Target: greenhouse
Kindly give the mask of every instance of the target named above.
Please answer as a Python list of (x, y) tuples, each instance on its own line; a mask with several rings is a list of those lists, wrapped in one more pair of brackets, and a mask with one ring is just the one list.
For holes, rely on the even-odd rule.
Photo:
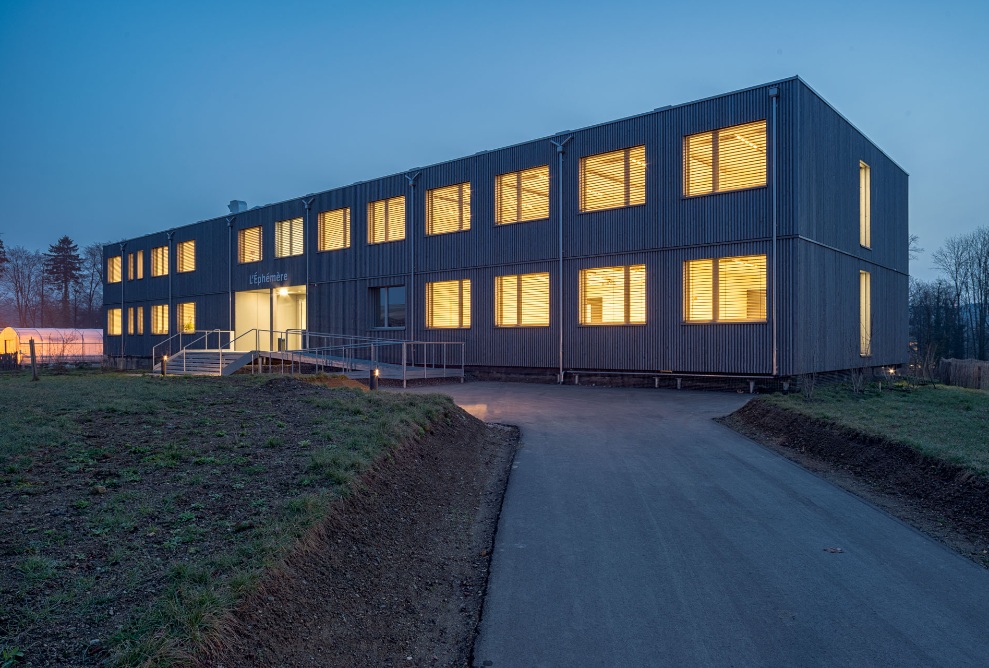
[(44, 364), (73, 363), (85, 362), (100, 363), (103, 355), (103, 331), (98, 329), (44, 328), (20, 328), (6, 327), (0, 334), (0, 353), (14, 356), (15, 363), (30, 364), (30, 340), (34, 340), (37, 363)]

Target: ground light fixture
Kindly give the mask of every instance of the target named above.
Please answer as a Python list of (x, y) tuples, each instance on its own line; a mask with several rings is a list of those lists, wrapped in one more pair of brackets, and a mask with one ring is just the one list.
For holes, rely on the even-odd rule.
[(380, 373), (380, 369), (376, 368), (371, 368), (369, 376), (369, 389), (374, 390), (378, 390), (378, 382)]
[(164, 376), (166, 375), (166, 369), (168, 357), (168, 355), (163, 355), (161, 363), (161, 375)]

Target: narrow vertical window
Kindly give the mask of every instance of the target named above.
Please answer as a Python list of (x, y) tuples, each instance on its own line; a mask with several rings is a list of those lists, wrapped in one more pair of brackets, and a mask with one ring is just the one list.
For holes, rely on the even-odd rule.
[(140, 307), (128, 307), (127, 330), (129, 335), (143, 335), (144, 331), (143, 322), (143, 316), (144, 312), (143, 307), (139, 306)]
[(122, 312), (122, 308), (110, 308), (107, 312), (107, 335), (122, 335), (121, 325), (122, 326), (121, 320)]
[(375, 244), (401, 240), (405, 239), (405, 196), (401, 196), (375, 201), (368, 204), (367, 222), (368, 244)]
[(116, 283), (121, 282), (121, 256), (113, 256), (108, 258), (107, 263), (107, 272), (106, 277), (107, 283)]
[(168, 246), (153, 247), (151, 257), (152, 263), (151, 272), (152, 276), (163, 276), (168, 274), (169, 266), (169, 250)]
[(684, 195), (691, 196), (765, 186), (767, 182), (767, 142), (766, 121), (762, 120), (683, 137)]
[(156, 304), (151, 306), (151, 333), (158, 335), (169, 334), (169, 317), (167, 304)]
[(183, 332), (192, 332), (196, 330), (195, 317), (195, 302), (177, 303), (176, 312), (176, 319), (179, 330)]
[(321, 212), (318, 218), (318, 251), (325, 251), (341, 249), (350, 247), (350, 208), (342, 208), (334, 210)]
[(691, 260), (684, 263), (684, 321), (689, 322), (766, 322), (766, 255), (753, 255), (710, 259)]
[(860, 355), (864, 357), (871, 356), (871, 335), (872, 331), (871, 314), (871, 277), (869, 273), (864, 271), (860, 271)]
[(135, 315), (133, 306), (127, 309), (127, 331), (129, 335), (133, 335), (135, 332)]
[(136, 320), (136, 335), (144, 335), (144, 308), (145, 307), (141, 306), (136, 307), (136, 312), (135, 316)]
[(258, 226), (244, 229), (238, 230), (238, 263), (247, 263), (260, 261), (262, 258), (262, 226)]
[(467, 182), (427, 191), (426, 233), (432, 235), (463, 231), (470, 229), (470, 209), (471, 187)]
[(714, 320), (714, 261), (710, 259), (703, 259), (684, 262), (684, 317), (686, 321), (701, 322)]
[(496, 210), (495, 223), (499, 225), (520, 222), (545, 219), (549, 217), (549, 166), (542, 166), (530, 169), (496, 176)]
[(591, 211), (645, 204), (645, 146), (637, 146), (632, 148), (580, 158), (580, 211)]
[(176, 273), (183, 273), (195, 271), (196, 264), (195, 257), (195, 240), (188, 240), (176, 244)]
[(549, 273), (499, 276), (495, 278), (495, 322), (498, 327), (548, 326), (550, 322), (549, 307)]
[(469, 279), (426, 283), (426, 305), (427, 327), (432, 328), (469, 328), (471, 324), (471, 287)]
[(275, 222), (275, 257), (279, 258), (293, 256), (302, 255), (304, 251), (304, 242), (303, 219), (302, 217)]
[(580, 274), (580, 323), (584, 325), (604, 325), (645, 324), (646, 315), (645, 265), (604, 267), (582, 270)]
[(128, 281), (143, 279), (143, 250), (128, 254)]
[(860, 217), (860, 245), (866, 248), (871, 248), (871, 171), (869, 166), (865, 163), (860, 161), (859, 166), (860, 186), (859, 211)]

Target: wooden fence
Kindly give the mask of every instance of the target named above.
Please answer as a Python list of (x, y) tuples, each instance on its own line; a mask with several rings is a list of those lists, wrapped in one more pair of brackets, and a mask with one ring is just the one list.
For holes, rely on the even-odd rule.
[(938, 369), (942, 381), (946, 384), (974, 389), (989, 390), (989, 362), (970, 359), (942, 359)]

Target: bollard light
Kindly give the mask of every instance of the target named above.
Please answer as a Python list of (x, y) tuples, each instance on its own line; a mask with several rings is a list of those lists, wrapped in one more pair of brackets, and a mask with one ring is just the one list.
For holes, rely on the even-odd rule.
[(378, 390), (378, 382), (380, 371), (378, 368), (372, 368), (369, 377), (369, 388), (372, 390)]
[(161, 375), (164, 376), (166, 375), (166, 369), (168, 356), (167, 355), (163, 355), (161, 363)]

